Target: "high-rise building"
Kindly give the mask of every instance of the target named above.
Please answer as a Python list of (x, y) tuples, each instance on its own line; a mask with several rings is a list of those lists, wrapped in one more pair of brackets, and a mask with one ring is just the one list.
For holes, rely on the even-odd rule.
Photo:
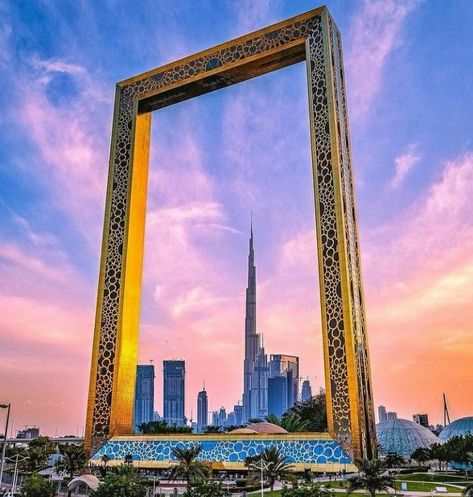
[(234, 404), (234, 409), (233, 411), (235, 415), (235, 420), (234, 424), (237, 426), (241, 426), (243, 423), (243, 406), (239, 404), (235, 405)]
[(237, 426), (235, 412), (230, 412), (227, 416), (227, 427), (233, 426)]
[(298, 398), (299, 372), (299, 357), (295, 356), (280, 354), (271, 354), (270, 358), (269, 373), (271, 379), (280, 376), (285, 378), (287, 383), (286, 392), (287, 399), (286, 400), (286, 411), (292, 407), (297, 402)]
[(227, 425), (227, 417), (225, 408), (222, 406), (218, 412), (218, 426), (222, 426), (223, 427)]
[(285, 376), (276, 376), (276, 377), (268, 379), (268, 414), (277, 416), (280, 419), (287, 410), (287, 380)]
[(134, 431), (139, 433), (139, 426), (143, 423), (154, 421), (154, 390), (155, 372), (154, 365), (138, 365), (137, 368), (134, 409)]
[(387, 416), (386, 407), (382, 405), (381, 405), (379, 406), (378, 407), (378, 418), (379, 422), (385, 421), (387, 420)]
[(246, 291), (245, 337), (245, 346), (243, 392), (242, 402), (243, 406), (243, 417), (242, 421), (246, 422), (255, 417), (259, 418), (263, 418), (267, 416), (267, 386), (268, 372), (267, 357), (265, 353), (260, 334), (256, 332), (256, 268), (254, 260), (253, 229), (251, 225), (249, 244), (248, 267), (248, 285)]
[(423, 426), (427, 428), (429, 428), (429, 425), (428, 414), (414, 414), (413, 416), (413, 420), (414, 422)]
[(211, 425), (214, 426), (219, 426), (219, 411), (212, 411), (212, 416)]
[(183, 426), (186, 424), (185, 411), (185, 361), (179, 360), (165, 360), (163, 363), (163, 419), (169, 424)]
[(387, 419), (390, 420), (394, 420), (398, 419), (397, 414), (396, 412), (387, 412)]
[(23, 430), (19, 430), (17, 433), (16, 438), (19, 439), (33, 439), (39, 437), (40, 433), (40, 430), (38, 426), (26, 426)]
[(308, 379), (304, 381), (302, 385), (301, 396), (301, 402), (305, 402), (311, 399), (312, 397), (312, 389), (309, 381)]
[(207, 428), (208, 422), (208, 398), (207, 393), (204, 386), (203, 390), (198, 393), (197, 404), (197, 432), (203, 432)]

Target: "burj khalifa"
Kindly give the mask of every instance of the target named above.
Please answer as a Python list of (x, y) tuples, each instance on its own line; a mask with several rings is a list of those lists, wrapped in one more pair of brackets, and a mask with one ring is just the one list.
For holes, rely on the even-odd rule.
[(251, 419), (255, 418), (264, 419), (268, 414), (268, 371), (269, 371), (267, 358), (262, 341), (262, 335), (256, 332), (256, 269), (254, 257), (253, 230), (251, 223), (249, 244), (248, 267), (248, 285), (246, 291), (245, 341), (244, 374), (244, 386), (242, 402), (243, 406), (243, 422), (247, 422)]

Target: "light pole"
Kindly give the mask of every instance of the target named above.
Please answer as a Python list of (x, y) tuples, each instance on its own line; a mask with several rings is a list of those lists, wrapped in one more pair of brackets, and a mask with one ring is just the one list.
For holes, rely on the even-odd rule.
[(254, 463), (249, 466), (255, 469), (259, 469), (261, 473), (261, 497), (263, 497), (264, 491), (264, 470), (267, 470), (268, 468), (267, 464), (261, 459), (263, 458), (259, 459), (258, 463)]
[(5, 458), (6, 447), (7, 443), (8, 429), (10, 413), (10, 410), (11, 404), (0, 404), (0, 409), (7, 409), (7, 414), (5, 430), (4, 435), (4, 440), (2, 452), (2, 458), (0, 468), (0, 487), (1, 487), (3, 479), (4, 464)]

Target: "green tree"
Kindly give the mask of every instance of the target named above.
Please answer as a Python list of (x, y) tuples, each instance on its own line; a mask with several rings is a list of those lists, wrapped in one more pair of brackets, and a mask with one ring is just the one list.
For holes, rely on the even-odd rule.
[(207, 465), (203, 462), (197, 459), (202, 449), (201, 445), (196, 445), (186, 448), (174, 447), (172, 451), (174, 458), (178, 461), (178, 465), (172, 467), (171, 472), (171, 479), (174, 480), (182, 479), (186, 480), (188, 486), (194, 486), (200, 483), (208, 477), (210, 473)]
[(59, 448), (62, 458), (60, 465), (68, 474), (71, 480), (74, 476), (74, 473), (79, 473), (86, 467), (87, 463), (87, 458), (84, 449), (83, 445), (67, 444), (62, 444)]
[(49, 455), (55, 453), (55, 447), (52, 441), (49, 437), (42, 436), (38, 436), (30, 442), (29, 447), (32, 448), (39, 448)]
[(42, 449), (38, 447), (30, 447), (27, 451), (26, 469), (29, 474), (36, 472), (36, 471), (45, 467), (49, 454)]
[(188, 487), (182, 497), (225, 497), (230, 495), (229, 492), (224, 489), (221, 482), (207, 481), (209, 482), (203, 482), (194, 487)]
[(143, 423), (138, 426), (139, 431), (143, 434), (166, 434), (187, 433), (191, 433), (193, 428), (186, 426), (180, 426), (173, 424), (168, 424), (165, 420), (160, 420), (156, 421), (147, 422)]
[(394, 488), (395, 484), (394, 478), (385, 474), (386, 466), (384, 462), (378, 459), (363, 459), (355, 461), (359, 470), (359, 474), (348, 479), (347, 482), (347, 493), (350, 494), (357, 490), (366, 489), (372, 497), (375, 497), (377, 491), (384, 491), (388, 492), (389, 488)]
[(113, 469), (111, 473), (107, 475), (97, 489), (90, 494), (91, 497), (145, 497), (147, 492), (147, 486), (133, 467), (122, 465)]
[(21, 495), (24, 497), (54, 497), (56, 494), (56, 487), (53, 483), (48, 480), (37, 474), (33, 474), (26, 478), (23, 483), (22, 488)]
[(439, 470), (442, 470), (442, 463), (447, 463), (449, 459), (448, 451), (449, 452), (448, 448), (446, 444), (435, 443), (430, 446), (430, 459), (436, 459), (439, 463)]
[(319, 393), (307, 401), (303, 402), (297, 402), (285, 415), (294, 415), (302, 422), (307, 424), (307, 431), (316, 432), (323, 432), (327, 431), (328, 423), (327, 425), (326, 402), (326, 397), (324, 393)]
[(293, 468), (293, 466), (287, 463), (285, 458), (280, 449), (273, 446), (265, 449), (263, 452), (256, 456), (248, 457), (245, 461), (245, 465), (251, 468), (252, 465), (258, 465), (259, 461), (263, 461), (265, 469), (263, 469), (263, 474), (267, 479), (272, 493), (275, 482), (278, 479), (285, 478)]
[(283, 428), (289, 432), (301, 432), (308, 431), (309, 424), (309, 420), (302, 420), (297, 416), (288, 411), (281, 419), (272, 414), (265, 419), (270, 423), (277, 425)]
[(386, 467), (389, 468), (394, 468), (402, 466), (405, 462), (403, 457), (398, 454), (394, 452), (391, 452), (386, 455), (384, 462)]
[(56, 452), (54, 445), (49, 437), (40, 436), (32, 440), (24, 454), (28, 458), (25, 465), (27, 471), (31, 474), (36, 471), (45, 467), (49, 456)]
[(419, 447), (412, 453), (410, 457), (421, 465), (431, 459), (431, 452), (429, 448)]
[(210, 425), (211, 426), (207, 426), (204, 432), (205, 433), (221, 433), (224, 431), (223, 427)]
[(459, 464), (468, 465), (470, 461), (468, 454), (473, 451), (473, 435), (468, 434), (463, 436), (455, 436), (451, 438), (445, 443), (443, 445), (445, 452), (445, 456), (448, 461), (454, 462)]

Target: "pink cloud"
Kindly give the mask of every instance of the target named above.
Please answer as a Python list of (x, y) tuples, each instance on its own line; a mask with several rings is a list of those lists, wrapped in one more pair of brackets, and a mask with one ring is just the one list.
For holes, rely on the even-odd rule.
[(425, 193), (420, 199), (386, 225), (368, 233), (364, 247), (364, 270), (366, 285), (368, 321), (374, 368), (374, 378), (380, 402), (395, 403), (399, 406), (427, 406), (433, 416), (440, 416), (436, 410), (442, 390), (447, 392), (459, 415), (467, 415), (473, 400), (470, 390), (465, 387), (473, 381), (467, 358), (473, 351), (471, 336), (471, 302), (473, 298), (473, 213), (470, 200), (473, 193), (473, 153), (468, 153), (443, 164), (441, 177)]
[(415, 153), (415, 147), (411, 144), (404, 153), (395, 158), (395, 174), (390, 183), (392, 188), (398, 188), (404, 180), (406, 176), (415, 164), (421, 160), (421, 156)]
[(66, 277), (63, 271), (54, 267), (49, 266), (40, 259), (31, 256), (27, 254), (19, 247), (12, 244), (2, 244), (0, 247), (0, 260), (2, 259), (21, 267), (40, 276), (56, 282), (64, 282)]
[[(44, 184), (57, 208), (65, 212), (90, 243), (96, 242), (102, 220), (95, 214), (103, 209), (107, 164), (108, 145), (105, 140), (109, 134), (103, 132), (103, 123), (111, 120), (112, 91), (107, 95), (103, 92), (99, 83), (91, 78), (84, 67), (58, 59), (50, 60), (34, 59), (27, 80), (20, 72), (14, 76), (17, 81), (19, 107), (16, 112), (16, 119), (22, 129), (35, 145), (40, 156), (40, 160), (34, 162), (34, 169), (30, 160), (24, 162), (21, 167), (31, 171), (32, 177), (39, 182), (47, 180)], [(74, 79), (79, 92), (65, 105), (52, 102), (48, 96), (48, 85), (57, 73), (63, 73)]]

